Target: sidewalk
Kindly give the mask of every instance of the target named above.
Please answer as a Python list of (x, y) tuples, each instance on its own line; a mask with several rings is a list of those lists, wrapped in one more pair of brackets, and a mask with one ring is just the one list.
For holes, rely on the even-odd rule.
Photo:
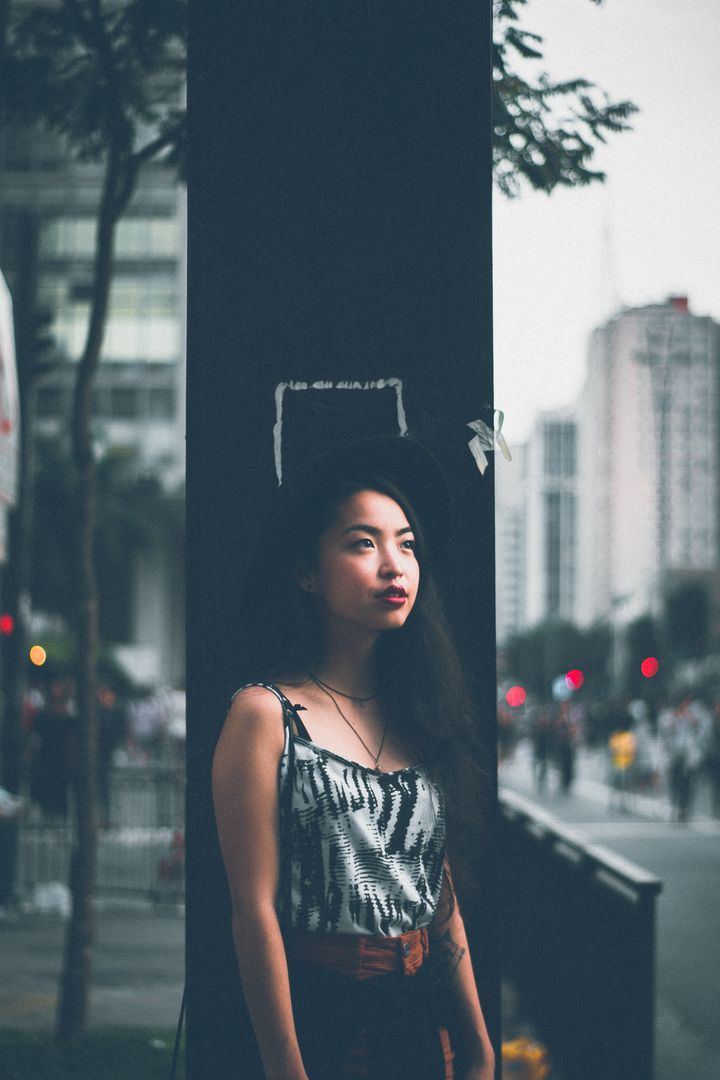
[[(96, 911), (96, 942), (93, 952), (89, 1018), (91, 1027), (139, 1027), (173, 1030), (177, 1022), (184, 982), (184, 917), (181, 910), (138, 905), (105, 904)], [(66, 921), (58, 915), (29, 913), (0, 918), (0, 954), (2, 958), (2, 983), (0, 987), (0, 1029), (10, 1028), (49, 1032), (53, 1030), (66, 926)]]
[[(556, 768), (549, 764), (545, 794), (558, 796), (557, 815), (562, 818), (562, 805), (575, 795), (593, 804), (601, 811), (607, 811), (615, 795), (608, 782), (608, 759), (604, 749), (581, 747), (576, 756), (575, 775), (569, 796), (562, 796), (558, 791), (559, 781)], [(526, 790), (535, 790), (533, 771), (532, 749), (529, 738), (518, 743), (512, 756), (500, 765), (499, 776), (501, 788), (504, 781), (520, 783)], [(654, 794), (628, 793), (626, 800), (626, 809), (638, 817), (653, 821), (671, 821), (673, 816), (671, 804), (665, 789)], [(698, 783), (690, 818), (685, 827), (695, 831), (714, 834), (720, 831), (720, 822), (712, 816), (710, 786), (702, 777)]]

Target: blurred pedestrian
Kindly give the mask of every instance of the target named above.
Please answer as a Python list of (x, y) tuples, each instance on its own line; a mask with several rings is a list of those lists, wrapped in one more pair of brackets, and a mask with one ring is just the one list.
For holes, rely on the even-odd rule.
[(77, 720), (69, 680), (55, 677), (50, 683), (46, 701), (34, 716), (32, 736), (31, 781), (31, 798), (49, 816), (65, 819), (69, 808), (69, 789), (74, 773), (76, 757), (76, 732)]
[(535, 784), (538, 792), (544, 791), (547, 778), (547, 771), (550, 737), (551, 719), (547, 707), (540, 707), (534, 713), (532, 719), (531, 733), (533, 756), (533, 771)]
[(131, 757), (144, 766), (154, 763), (160, 746), (165, 725), (165, 711), (162, 699), (149, 688), (143, 688), (135, 699), (130, 702), (128, 708), (128, 748)]
[(552, 746), (559, 773), (560, 790), (563, 795), (569, 795), (575, 776), (575, 761), (577, 745), (579, 737), (579, 726), (568, 702), (564, 702), (559, 705), (558, 710), (552, 729)]
[(639, 699), (630, 702), (628, 709), (632, 722), (632, 733), (635, 739), (635, 759), (632, 768), (631, 787), (642, 793), (657, 791), (659, 764), (657, 741), (650, 719), (648, 706), (645, 701)]
[(611, 773), (610, 780), (610, 806), (624, 811), (628, 809), (628, 796), (632, 788), (632, 779), (636, 756), (637, 745), (636, 738), (631, 728), (632, 721), (629, 715), (611, 734), (608, 741)]
[(711, 728), (710, 716), (699, 702), (685, 698), (672, 710), (666, 710), (662, 715), (662, 725), (661, 734), (667, 755), (668, 781), (673, 819), (679, 822), (686, 822), (691, 814), (698, 773), (707, 751)]
[(110, 778), (115, 751), (125, 742), (126, 728), (124, 711), (119, 704), (116, 693), (109, 685), (102, 683), (98, 689), (97, 741), (98, 751), (98, 792), (100, 823), (102, 828), (108, 828), (111, 823)]
[(514, 754), (516, 737), (514, 709), (506, 708), (502, 703), (498, 706), (497, 717), (498, 745), (498, 758), (499, 764), (512, 760)]

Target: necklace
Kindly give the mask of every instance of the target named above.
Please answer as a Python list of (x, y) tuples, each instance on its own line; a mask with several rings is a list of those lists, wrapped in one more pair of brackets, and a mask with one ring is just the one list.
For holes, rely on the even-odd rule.
[[(342, 710), (339, 704), (333, 695), (324, 683), (311, 674), (310, 677), (326, 696), (330, 698), (340, 716), (358, 739), (374, 763), (373, 767), (374, 771), (379, 772), (379, 760), (384, 746), (387, 730), (387, 716), (383, 728), (382, 735), (378, 751), (374, 754), (356, 728), (347, 717)], [(370, 700), (370, 698), (366, 698), (363, 700)]]
[(311, 672), (310, 677), (316, 684), (327, 692), (331, 692), (351, 701), (363, 708), (366, 702), (377, 698), (377, 693), (363, 697), (349, 694), (341, 691), (320, 680), (316, 675)]

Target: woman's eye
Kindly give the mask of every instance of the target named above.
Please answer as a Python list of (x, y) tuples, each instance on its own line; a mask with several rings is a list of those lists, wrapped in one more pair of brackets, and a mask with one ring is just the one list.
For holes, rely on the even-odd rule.
[(403, 541), (402, 547), (415, 552), (416, 543), (413, 539)]
[(367, 538), (363, 538), (354, 542), (352, 546), (354, 548), (370, 549), (373, 547), (373, 543), (371, 539)]

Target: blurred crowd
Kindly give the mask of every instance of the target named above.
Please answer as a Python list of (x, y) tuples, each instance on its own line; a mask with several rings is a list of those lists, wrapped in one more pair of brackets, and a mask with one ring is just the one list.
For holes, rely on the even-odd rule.
[(511, 759), (519, 740), (527, 739), (531, 745), (534, 780), (539, 793), (545, 789), (550, 771), (554, 774), (558, 790), (568, 795), (575, 779), (577, 752), (582, 747), (593, 749), (605, 756), (605, 775), (610, 791), (609, 806), (627, 810), (634, 795), (668, 796), (674, 821), (687, 822), (693, 810), (699, 783), (704, 782), (709, 786), (711, 811), (715, 817), (720, 817), (720, 695), (708, 697), (686, 695), (653, 709), (643, 700), (583, 704), (577, 701), (544, 703), (528, 701), (522, 708), (511, 708), (501, 703), (498, 710), (499, 764)]
[[(98, 798), (101, 825), (107, 823), (109, 808), (109, 777), (113, 768), (183, 768), (185, 733), (185, 693), (179, 689), (138, 689), (124, 696), (106, 682), (98, 686), (97, 734)], [(67, 677), (56, 677), (29, 690), (25, 699), (23, 718), (25, 771), (31, 808), (47, 819), (64, 819), (68, 812), (68, 803), (77, 764), (77, 728), (78, 720), (73, 680)]]

